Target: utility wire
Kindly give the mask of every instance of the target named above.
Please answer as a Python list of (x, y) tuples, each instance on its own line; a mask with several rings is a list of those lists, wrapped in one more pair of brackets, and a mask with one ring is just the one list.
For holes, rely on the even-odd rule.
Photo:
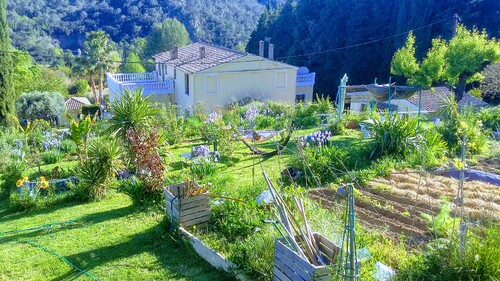
[[(424, 29), (430, 26), (435, 25), (448, 20), (453, 19), (453, 17), (448, 17), (441, 20), (419, 27), (403, 32), (388, 36), (355, 44), (342, 47), (334, 48), (322, 51), (312, 52), (307, 53), (298, 55), (278, 57), (274, 60), (284, 60), (292, 58), (311, 56), (319, 55), (338, 51), (362, 46), (390, 39), (404, 35), (416, 30)], [(128, 62), (120, 60), (116, 61), (109, 61), (117, 64), (129, 63), (150, 64), (155, 64), (157, 63), (148, 61), (132, 62)], [(28, 51), (18, 51), (0, 50), (0, 53), (21, 54)], [(199, 65), (214, 65), (218, 62), (191, 62)], [(249, 62), (266, 61), (269, 59), (261, 58), (257, 58), (259, 59), (246, 60), (243, 62)], [(41, 57), (55, 57), (52, 55), (35, 55)], [(242, 61), (228, 61), (227, 63), (242, 63)], [(196, 59), (194, 57), (187, 59)], [(181, 62), (184, 63), (189, 63), (187, 62)]]

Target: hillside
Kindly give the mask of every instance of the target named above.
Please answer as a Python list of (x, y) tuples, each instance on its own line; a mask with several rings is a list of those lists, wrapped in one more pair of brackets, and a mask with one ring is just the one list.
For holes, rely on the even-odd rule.
[(175, 17), (185, 25), (193, 40), (200, 40), (232, 48), (239, 46), (243, 49), (251, 33), (255, 28), (258, 20), (265, 8), (263, 4), (256, 0), (233, 1), (229, 0), (192, 0), (188, 1), (178, 0), (99, 0), (35, 0), (31, 1), (17, 0), (8, 0), (8, 17), (13, 45), (20, 49), (29, 51), (40, 61), (46, 60), (45, 56), (53, 55), (53, 48), (57, 46), (75, 52), (78, 48), (82, 48), (85, 37), (85, 32), (101, 29), (110, 34), (112, 40), (116, 42), (125, 41), (129, 42), (136, 38), (145, 37), (150, 32), (153, 25), (162, 21), (168, 17)]
[(460, 22), (469, 27), (476, 26), (487, 31), (490, 36), (498, 38), (500, 34), (500, 0), (463, 0), (459, 1), (445, 0), (404, 1), (394, 0), (385, 1), (379, 0), (358, 0), (354, 1), (334, 0), (322, 1), (303, 0), (299, 1), (290, 1), (281, 9), (263, 14), (256, 30), (252, 35), (247, 47), (247, 51), (258, 54), (258, 42), (266, 37), (270, 37), (275, 46), (275, 58), (297, 65), (305, 65), (317, 73), (316, 92), (332, 94), (336, 93), (339, 80), (345, 72), (349, 75), (349, 84), (359, 84), (372, 83), (377, 76), (379, 82), (387, 83), (390, 63), (393, 53), (404, 44), (409, 30), (414, 30), (417, 40), (417, 53), (421, 58), (430, 46), (431, 39), (440, 36), (446, 38), (451, 38), (454, 21), (453, 15), (457, 13), (461, 18)]

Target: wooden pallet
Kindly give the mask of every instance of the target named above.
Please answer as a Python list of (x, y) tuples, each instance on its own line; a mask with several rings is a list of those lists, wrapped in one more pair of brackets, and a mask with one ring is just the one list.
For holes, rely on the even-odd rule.
[(320, 234), (314, 232), (314, 236), (319, 243), (319, 248), (327, 265), (325, 266), (315, 266), (308, 261), (300, 257), (296, 252), (292, 250), (286, 245), (284, 240), (280, 238), (275, 240), (273, 278), (276, 281), (318, 281), (331, 280), (335, 275), (333, 271), (332, 262), (336, 262), (339, 247), (329, 240)]
[[(178, 193), (183, 194), (184, 189), (186, 188), (187, 182), (164, 187), (164, 194), (166, 210), (167, 214), (177, 223), (182, 226), (187, 227), (197, 224), (202, 224), (208, 222), (211, 214), (210, 203), (209, 197), (205, 194), (200, 194), (186, 198), (179, 198)], [(194, 181), (193, 185), (198, 186), (198, 184)]]

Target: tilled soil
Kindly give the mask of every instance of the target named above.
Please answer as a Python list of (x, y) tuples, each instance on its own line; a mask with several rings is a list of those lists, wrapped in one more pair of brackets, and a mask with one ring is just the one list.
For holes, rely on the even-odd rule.
[(500, 175), (500, 158), (498, 157), (492, 157), (494, 158), (479, 159), (477, 164), (474, 165), (470, 167), (470, 168), (487, 172), (495, 174)]
[[(459, 181), (441, 176), (427, 175), (420, 176), (417, 172), (407, 174), (394, 174), (386, 178), (378, 178), (362, 188), (357, 196), (355, 206), (356, 214), (362, 226), (374, 230), (382, 230), (390, 237), (397, 240), (403, 233), (410, 242), (417, 243), (428, 240), (430, 236), (427, 221), (421, 217), (422, 213), (437, 215), (443, 202), (443, 195), (449, 201), (453, 201), (457, 193)], [(466, 182), (464, 186), (464, 210), (471, 220), (483, 220), (498, 219), (500, 215), (500, 187), (481, 182)], [(335, 208), (339, 199), (333, 189), (320, 188), (311, 191), (309, 195), (327, 208)], [(456, 205), (452, 203), (453, 209), (453, 215), (458, 210)]]

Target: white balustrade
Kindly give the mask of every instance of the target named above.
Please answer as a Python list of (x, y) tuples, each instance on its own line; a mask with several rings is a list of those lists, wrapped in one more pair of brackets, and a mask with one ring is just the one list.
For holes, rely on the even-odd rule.
[(129, 73), (107, 74), (107, 82), (108, 86), (112, 91), (116, 93), (120, 93), (125, 90), (130, 91), (136, 90), (140, 88), (142, 89), (144, 95), (155, 94), (161, 95), (164, 94), (172, 94), (174, 91), (174, 80), (168, 80), (164, 82), (158, 82), (157, 79), (156, 72), (148, 72), (146, 73)]
[(297, 74), (296, 85), (297, 86), (313, 86), (315, 82), (315, 73), (308, 73), (310, 74), (298, 75)]
[(157, 80), (157, 76), (155, 71), (151, 72), (135, 73), (123, 73), (109, 74), (109, 76), (113, 79), (118, 82), (138, 82), (155, 81)]

